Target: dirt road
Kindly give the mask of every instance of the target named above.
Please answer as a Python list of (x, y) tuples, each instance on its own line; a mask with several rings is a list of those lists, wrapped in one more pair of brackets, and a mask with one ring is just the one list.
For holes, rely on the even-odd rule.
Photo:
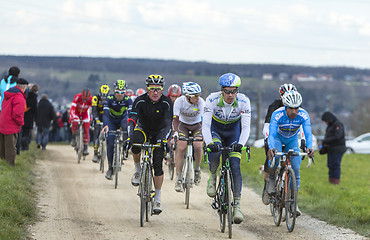
[[(167, 170), (165, 167), (165, 178), (162, 195), (163, 212), (158, 216), (152, 216), (149, 222), (145, 223), (144, 227), (140, 227), (139, 218), (139, 198), (136, 194), (138, 189), (131, 185), (130, 181), (133, 170), (132, 158), (126, 161), (119, 175), (119, 184), (117, 189), (114, 188), (114, 182), (106, 180), (103, 173), (98, 171), (98, 164), (93, 164), (91, 155), (84, 161), (77, 165), (76, 155), (71, 146), (63, 146), (49, 145), (45, 153), (46, 157), (37, 161), (36, 174), (37, 178), (39, 221), (30, 228), (31, 239), (45, 240), (74, 239), (94, 239), (105, 240), (130, 239), (228, 239), (227, 233), (221, 233), (219, 229), (218, 215), (210, 206), (211, 200), (205, 193), (207, 173), (203, 173), (203, 178), (200, 186), (192, 188), (190, 203), (190, 209), (185, 209), (183, 194), (174, 191), (174, 182), (168, 179)], [(285, 224), (275, 228), (268, 206), (263, 205), (259, 196), (249, 189), (243, 188), (242, 210), (246, 220), (240, 225), (233, 225), (233, 239), (366, 239), (348, 230), (334, 227), (305, 215), (299, 217), (293, 233), (288, 233)]]

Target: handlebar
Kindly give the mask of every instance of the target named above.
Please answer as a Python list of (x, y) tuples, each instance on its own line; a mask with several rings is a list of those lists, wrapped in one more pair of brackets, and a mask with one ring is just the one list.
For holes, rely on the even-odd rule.
[[(302, 157), (308, 156), (308, 153), (306, 152), (297, 152), (292, 149), (291, 149), (287, 151), (289, 152), (277, 152), (275, 153), (270, 165), (271, 169), (275, 164), (275, 160), (276, 156), (285, 156), (289, 157), (294, 156), (304, 156)], [(314, 164), (314, 159), (309, 157), (308, 158), (308, 163), (307, 168), (310, 168), (312, 161)]]
[[(245, 156), (248, 158), (248, 162), (250, 162), (251, 158), (250, 160), (250, 146), (248, 145), (241, 148), (242, 151), (245, 150), (247, 155)], [(212, 152), (210, 148), (204, 147), (205, 161), (205, 163), (208, 163), (208, 153)], [(228, 151), (226, 152), (231, 152), (232, 150), (232, 148), (230, 147), (221, 147), (219, 152)]]

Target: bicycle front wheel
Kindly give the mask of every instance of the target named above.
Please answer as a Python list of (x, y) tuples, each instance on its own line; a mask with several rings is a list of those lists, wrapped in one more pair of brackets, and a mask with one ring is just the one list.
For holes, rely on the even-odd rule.
[(148, 222), (150, 217), (152, 214), (153, 207), (154, 205), (154, 200), (153, 202), (155, 192), (154, 191), (153, 183), (153, 179), (150, 167), (148, 165), (146, 169), (147, 173), (146, 174), (147, 178), (146, 183), (147, 181), (147, 185), (146, 204), (146, 221)]
[(82, 157), (83, 149), (83, 132), (81, 128), (80, 128), (78, 136), (78, 162), (79, 164)]
[(221, 173), (220, 172), (219, 188), (218, 188), (219, 190), (217, 194), (218, 207), (218, 211), (220, 219), (220, 229), (222, 233), (224, 233), (226, 228), (226, 217), (227, 213), (225, 207), (226, 193), (225, 176)]
[(294, 230), (296, 218), (297, 202), (297, 191), (296, 178), (293, 169), (289, 168), (288, 171), (288, 176), (287, 183), (286, 188), (287, 186), (286, 193), (285, 205), (286, 213), (286, 225), (289, 232), (291, 232)]
[(232, 193), (232, 178), (231, 173), (228, 169), (226, 176), (228, 178), (224, 179), (226, 180), (227, 191), (226, 192), (226, 197), (227, 201), (224, 203), (227, 203), (227, 214), (228, 228), (228, 232), (229, 238), (232, 238), (232, 232), (233, 214), (233, 209), (232, 204), (233, 200)]
[(146, 196), (147, 198), (146, 192), (148, 187), (146, 186), (148, 185), (147, 182), (148, 177), (147, 176), (147, 165), (145, 164), (143, 164), (141, 172), (140, 187), (139, 185), (140, 191), (140, 226), (142, 227), (144, 226), (144, 222), (146, 209)]
[(191, 179), (191, 172), (192, 168), (190, 166), (191, 162), (188, 156), (186, 160), (187, 162), (187, 168), (185, 182), (185, 203), (187, 210), (189, 207), (190, 197)]
[(272, 201), (270, 204), (270, 205), (272, 209), (272, 213), (274, 220), (275, 225), (278, 226), (280, 225), (282, 217), (283, 201), (284, 201), (283, 188), (282, 189), (283, 182), (282, 178), (278, 176), (276, 179), (275, 184), (275, 195), (272, 199)]
[(101, 144), (100, 142), (101, 148), (100, 164), (100, 169), (103, 174), (104, 172), (104, 161), (106, 157), (106, 142), (104, 139), (104, 142), (103, 140)]
[(113, 171), (115, 175), (115, 188), (117, 188), (118, 184), (118, 174), (120, 162), (120, 149), (117, 143), (116, 143), (114, 147), (114, 156)]

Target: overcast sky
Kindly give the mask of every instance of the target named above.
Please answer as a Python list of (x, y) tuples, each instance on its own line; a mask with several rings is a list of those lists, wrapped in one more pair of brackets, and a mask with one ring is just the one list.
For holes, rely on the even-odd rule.
[(256, 63), (301, 64), (315, 66), (347, 66), (365, 68), (370, 68), (370, 1), (364, 0), (236, 0), (114, 0), (0, 0), (0, 54), (13, 55), (80, 56), (167, 59), (194, 61), (206, 61), (216, 63)]

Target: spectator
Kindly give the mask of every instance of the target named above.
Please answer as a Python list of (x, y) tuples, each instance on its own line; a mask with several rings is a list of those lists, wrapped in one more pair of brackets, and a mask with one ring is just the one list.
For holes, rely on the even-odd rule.
[(70, 110), (70, 109), (68, 106), (63, 113), (62, 116), (62, 121), (64, 125), (64, 141), (69, 143), (71, 140), (71, 130), (69, 122)]
[(28, 81), (21, 78), (17, 80), (17, 84), (4, 93), (4, 98), (2, 111), (0, 114), (0, 158), (5, 159), (13, 167), (15, 163), (16, 151), (16, 144), (19, 132), (24, 123), (24, 112), (26, 105), (26, 98), (24, 92), (27, 87)]
[(320, 151), (320, 153), (325, 154), (327, 151), (327, 165), (329, 169), (329, 183), (336, 185), (340, 183), (341, 168), (340, 168), (342, 157), (346, 150), (345, 141), (345, 132), (343, 124), (339, 121), (333, 113), (329, 112), (324, 112), (322, 116), (322, 120), (328, 125), (326, 129), (325, 137), (322, 143), (323, 147)]
[(51, 123), (51, 122), (56, 116), (54, 109), (48, 98), (46, 94), (43, 94), (40, 101), (39, 101), (37, 109), (37, 118), (36, 122), (37, 128), (37, 137), (36, 139), (38, 148), (42, 147), (42, 150), (45, 150), (48, 142), (48, 138), (49, 130)]
[(55, 119), (53, 121), (49, 137), (50, 142), (56, 142), (60, 141), (60, 135), (59, 133), (60, 127), (59, 123), (61, 119), (60, 112), (58, 111), (57, 110)]
[(34, 122), (36, 121), (37, 111), (37, 96), (39, 88), (38, 84), (33, 84), (26, 98), (26, 102), (27, 106), (26, 111), (24, 115), (24, 124), (22, 128), (21, 146), (21, 150), (28, 150), (29, 148), (29, 144), (31, 141), (32, 137), (32, 133)]
[(13, 87), (16, 86), (20, 70), (18, 67), (14, 66), (10, 68), (8, 72), (9, 73), (8, 76), (7, 76), (1, 80), (0, 85), (0, 90), (1, 94), (0, 101), (0, 113), (2, 109), (2, 104), (4, 97), (4, 92)]

